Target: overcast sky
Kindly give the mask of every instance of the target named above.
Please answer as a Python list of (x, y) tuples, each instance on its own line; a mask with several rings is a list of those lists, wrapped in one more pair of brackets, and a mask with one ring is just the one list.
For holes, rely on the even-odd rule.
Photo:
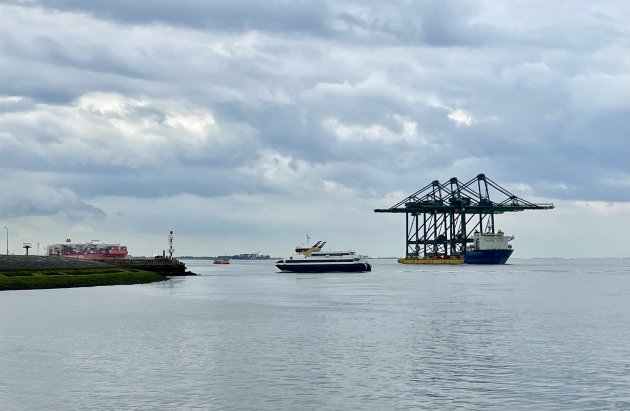
[[(70, 238), (76, 242), (97, 239), (127, 244), (132, 255), (153, 255), (166, 248), (168, 230), (174, 230), (176, 255), (209, 255), (255, 252), (284, 256), (305, 239), (327, 240), (331, 247), (356, 250), (372, 256), (403, 256), (405, 249), (404, 215), (374, 214), (374, 208), (386, 208), (433, 181), (455, 177), (467, 181), (481, 172), (528, 201), (555, 203), (556, 209), (498, 216), (497, 227), (516, 236), (514, 257), (630, 257), (630, 4), (626, 1), (388, 1), (186, 0), (34, 1), (0, 1), (0, 225), (8, 227), (10, 253), (23, 253), (22, 242), (44, 246)], [(1, 229), (0, 251), (5, 250), (5, 229)]]

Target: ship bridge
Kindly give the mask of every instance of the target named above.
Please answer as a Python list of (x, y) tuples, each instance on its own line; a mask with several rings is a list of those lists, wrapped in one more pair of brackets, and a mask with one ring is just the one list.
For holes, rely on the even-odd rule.
[(406, 259), (433, 258), (457, 258), (463, 256), (468, 244), (474, 243), (473, 232), (495, 233), (495, 215), (526, 210), (542, 210), (553, 209), (555, 205), (548, 203), (536, 204), (523, 199), (511, 193), (484, 175), (480, 174), (468, 182), (462, 183), (456, 177), (443, 184), (436, 180), (394, 205), (386, 209), (375, 209), (375, 213), (404, 213), (406, 220)]

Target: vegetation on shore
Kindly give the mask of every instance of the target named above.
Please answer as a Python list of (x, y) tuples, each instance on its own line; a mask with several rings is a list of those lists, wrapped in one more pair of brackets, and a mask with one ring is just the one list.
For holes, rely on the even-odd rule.
[(117, 268), (93, 268), (67, 269), (27, 270), (6, 270), (0, 271), (0, 290), (15, 290), (84, 287), (111, 285), (124, 285), (148, 283), (166, 280), (167, 278), (157, 273), (133, 269)]

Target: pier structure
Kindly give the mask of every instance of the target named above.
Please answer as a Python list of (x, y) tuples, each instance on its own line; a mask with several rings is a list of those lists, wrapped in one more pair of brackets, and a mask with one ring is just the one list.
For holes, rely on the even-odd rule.
[(406, 254), (399, 262), (424, 264), (428, 263), (455, 264), (461, 263), (468, 245), (474, 244), (473, 233), (495, 233), (495, 216), (499, 214), (529, 210), (537, 210), (554, 209), (554, 204), (536, 204), (523, 199), (513, 194), (490, 179), (483, 174), (478, 175), (464, 184), (454, 177), (443, 184), (436, 180), (394, 205), (386, 209), (375, 209), (375, 213), (405, 213), (406, 229), (405, 234)]
[(167, 276), (197, 275), (187, 270), (185, 263), (174, 258), (157, 256), (153, 258), (107, 258), (95, 260), (111, 265), (128, 269), (134, 269), (155, 272)]

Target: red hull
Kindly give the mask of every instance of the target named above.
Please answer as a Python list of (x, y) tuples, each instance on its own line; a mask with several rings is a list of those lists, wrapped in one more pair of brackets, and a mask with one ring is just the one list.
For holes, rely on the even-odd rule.
[(121, 252), (111, 253), (78, 253), (60, 254), (60, 256), (81, 259), (95, 260), (95, 259), (118, 258), (118, 259), (127, 257), (128, 252), (124, 251), (125, 252)]
[(127, 247), (118, 243), (112, 243), (96, 240), (85, 243), (72, 243), (68, 238), (65, 243), (49, 245), (47, 248), (48, 255), (53, 255), (72, 258), (92, 260), (103, 259), (122, 259), (128, 256), (128, 252)]

